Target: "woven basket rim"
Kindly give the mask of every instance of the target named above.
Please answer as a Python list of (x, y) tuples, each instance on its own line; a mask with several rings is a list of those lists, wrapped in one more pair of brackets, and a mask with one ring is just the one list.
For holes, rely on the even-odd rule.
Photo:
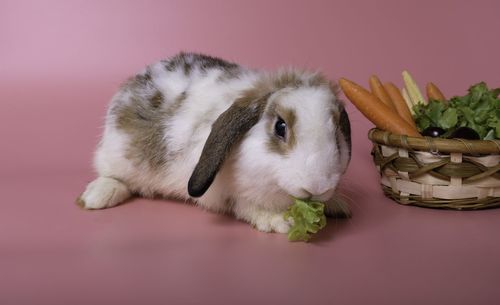
[(427, 137), (420, 138), (394, 134), (375, 128), (374, 128), (369, 131), (368, 136), (371, 141), (377, 144), (382, 145), (404, 148), (409, 150), (430, 152), (433, 153), (453, 153), (476, 154), (500, 154), (500, 140), (476, 140), (454, 139), (447, 139)]

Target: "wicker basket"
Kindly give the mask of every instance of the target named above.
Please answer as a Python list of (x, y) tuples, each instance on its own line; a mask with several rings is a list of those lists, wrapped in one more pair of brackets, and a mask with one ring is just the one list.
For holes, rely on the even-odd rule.
[(414, 205), (424, 207), (463, 210), (473, 210), (496, 207), (500, 206), (500, 140), (473, 140), (432, 138), (428, 137), (418, 138), (396, 135), (376, 129), (371, 129), (368, 135), (374, 145), (372, 153), (375, 164), (381, 175), (381, 185), (386, 196), (404, 205)]

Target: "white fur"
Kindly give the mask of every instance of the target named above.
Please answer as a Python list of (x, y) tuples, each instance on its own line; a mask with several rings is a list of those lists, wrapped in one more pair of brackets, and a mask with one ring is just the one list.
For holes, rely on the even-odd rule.
[[(134, 192), (147, 196), (156, 194), (187, 200), (193, 200), (199, 205), (217, 212), (232, 212), (236, 217), (252, 224), (262, 231), (288, 232), (291, 223), (283, 219), (283, 213), (292, 202), (290, 196), (307, 197), (307, 192), (313, 194), (315, 199), (328, 201), (332, 198), (340, 176), (345, 170), (348, 161), (338, 148), (345, 150), (346, 143), (336, 143), (336, 127), (331, 115), (333, 94), (327, 87), (286, 88), (272, 94), (269, 100), (295, 111), (297, 118), (295, 129), (297, 143), (295, 148), (285, 156), (269, 151), (266, 145), (269, 136), (266, 128), (269, 118), (263, 118), (250, 130), (245, 138), (226, 161), (207, 192), (201, 198), (191, 199), (187, 191), (188, 181), (198, 160), (213, 123), (234, 101), (245, 90), (252, 87), (257, 80), (266, 75), (262, 72), (246, 70), (236, 79), (222, 81), (218, 80), (222, 72), (216, 68), (204, 73), (196, 69), (188, 76), (180, 70), (169, 72), (159, 63), (149, 66), (155, 84), (165, 97), (164, 107), (169, 107), (182, 92), (188, 91), (187, 97), (172, 119), (163, 122), (164, 138), (169, 154), (176, 156), (162, 172), (152, 168), (147, 164), (136, 164), (127, 158), (126, 150), (130, 137), (115, 126), (115, 119), (109, 112), (102, 140), (95, 154), (95, 165), (99, 178), (90, 183), (81, 197), (86, 208), (91, 209), (111, 207), (126, 199)], [(128, 92), (122, 90), (111, 100), (128, 100)], [(303, 77), (308, 78), (311, 74), (303, 73)], [(339, 110), (335, 103), (333, 109)]]

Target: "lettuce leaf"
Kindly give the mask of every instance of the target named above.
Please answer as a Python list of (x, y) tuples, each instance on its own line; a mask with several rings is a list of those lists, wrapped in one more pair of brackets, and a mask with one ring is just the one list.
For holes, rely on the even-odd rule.
[(292, 217), (293, 225), (289, 230), (288, 237), (289, 241), (307, 241), (311, 238), (311, 234), (314, 234), (326, 226), (326, 218), (324, 212), (325, 205), (321, 202), (309, 201), (294, 198), (294, 203), (283, 216), (287, 220)]

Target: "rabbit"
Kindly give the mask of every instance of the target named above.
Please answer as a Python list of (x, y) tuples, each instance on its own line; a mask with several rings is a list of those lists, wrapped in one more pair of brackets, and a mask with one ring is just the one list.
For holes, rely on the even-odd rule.
[(225, 60), (201, 54), (183, 52), (168, 59), (149, 65), (141, 72), (127, 80), (112, 98), (106, 114), (104, 133), (94, 155), (94, 165), (98, 178), (88, 184), (76, 202), (85, 209), (100, 209), (113, 207), (136, 195), (146, 197), (161, 197), (189, 201), (206, 209), (219, 213), (228, 213), (251, 224), (260, 231), (286, 233), (293, 224), (293, 220), (284, 218), (284, 213), (293, 203), (293, 197), (325, 202), (327, 214), (342, 217), (350, 217), (349, 207), (335, 198), (338, 181), (346, 170), (351, 158), (351, 133), (349, 119), (342, 101), (337, 98), (338, 87), (319, 73), (289, 68), (271, 72), (247, 68)]

